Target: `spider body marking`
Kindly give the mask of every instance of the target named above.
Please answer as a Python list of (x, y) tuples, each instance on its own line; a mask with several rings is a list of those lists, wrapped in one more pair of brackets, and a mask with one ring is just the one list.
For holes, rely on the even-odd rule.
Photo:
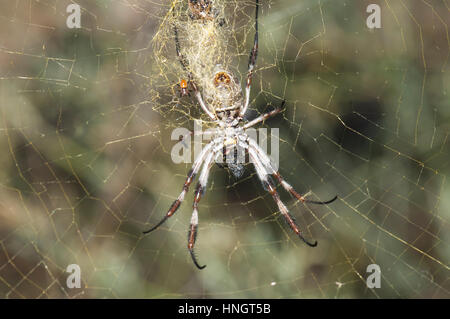
[[(200, 173), (194, 195), (193, 210), (188, 233), (188, 249), (193, 261), (197, 268), (202, 269), (207, 266), (199, 264), (194, 253), (194, 248), (198, 231), (198, 205), (206, 189), (210, 169), (214, 162), (221, 161), (220, 157), (226, 157), (226, 163), (235, 176), (241, 176), (243, 167), (238, 160), (243, 151), (247, 152), (253, 164), (264, 189), (269, 192), (289, 226), (297, 236), (309, 246), (313, 247), (317, 246), (317, 241), (311, 242), (305, 239), (300, 228), (281, 199), (272, 180), (273, 176), (283, 188), (298, 200), (304, 203), (321, 204), (328, 204), (336, 200), (337, 196), (327, 201), (316, 201), (310, 200), (296, 192), (279, 173), (264, 150), (259, 146), (257, 142), (246, 134), (247, 129), (280, 113), (285, 101), (279, 108), (264, 114), (248, 122), (242, 124), (244, 117), (249, 106), (252, 79), (258, 52), (258, 22), (259, 0), (255, 0), (255, 32), (254, 43), (250, 53), (245, 91), (243, 92), (239, 83), (231, 72), (220, 65), (217, 65), (209, 87), (210, 91), (203, 92), (206, 97), (204, 98), (188, 69), (188, 63), (181, 53), (177, 29), (174, 29), (176, 49), (179, 60), (183, 68), (188, 74), (194, 94), (201, 108), (216, 125), (212, 139), (202, 150), (195, 160), (192, 168), (189, 172), (180, 194), (161, 221), (144, 233), (148, 233), (156, 229), (171, 217), (176, 212), (183, 202), (191, 184), (196, 177)], [(205, 0), (189, 0), (189, 6), (193, 15), (206, 20), (205, 15), (212, 12), (211, 1)]]

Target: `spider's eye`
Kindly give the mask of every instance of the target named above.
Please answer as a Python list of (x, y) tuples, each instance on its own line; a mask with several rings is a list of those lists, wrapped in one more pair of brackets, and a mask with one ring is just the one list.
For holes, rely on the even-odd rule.
[(229, 75), (225, 72), (219, 72), (215, 75), (214, 82), (215, 86), (220, 86), (218, 85), (224, 84), (226, 85), (230, 83), (231, 79)]

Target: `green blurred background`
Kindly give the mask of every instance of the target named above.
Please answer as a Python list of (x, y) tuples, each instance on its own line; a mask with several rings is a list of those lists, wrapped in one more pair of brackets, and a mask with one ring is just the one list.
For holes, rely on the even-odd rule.
[[(318, 248), (309, 248), (291, 233), (270, 197), (261, 186), (250, 165), (240, 181), (217, 167), (213, 168), (207, 192), (200, 205), (200, 221), (197, 249), (199, 261), (208, 265), (204, 271), (196, 270), (187, 252), (187, 233), (192, 207), (192, 190), (177, 214), (160, 229), (145, 237), (141, 233), (160, 220), (180, 191), (190, 165), (172, 163), (170, 132), (179, 125), (191, 129), (199, 113), (194, 103), (174, 97), (179, 69), (174, 52), (168, 49), (167, 65), (175, 67), (172, 74), (162, 73), (155, 59), (153, 38), (169, 5), (168, 1), (122, 0), (75, 1), (82, 6), (82, 29), (71, 30), (66, 27), (68, 1), (17, 0), (0, 2), (0, 298), (313, 298), (450, 298), (449, 263), (449, 134), (450, 130), (449, 77), (449, 3), (444, 0), (355, 1), (281, 0), (262, 1), (260, 51), (252, 95), (255, 115), (286, 98), (286, 111), (263, 126), (280, 128), (280, 171), (298, 191), (323, 200), (339, 194), (339, 200), (327, 206), (304, 206), (291, 199), (279, 186), (280, 194), (307, 235), (319, 241)], [(235, 2), (242, 15), (243, 36), (236, 35), (240, 75), (245, 75), (247, 53), (251, 46), (253, 3), (248, 0)], [(367, 6), (374, 2), (381, 6), (382, 28), (371, 30), (366, 26)], [(79, 264), (82, 272), (82, 288), (67, 289), (68, 264)], [(368, 289), (366, 283), (368, 264), (378, 264), (381, 269), (381, 289)]]

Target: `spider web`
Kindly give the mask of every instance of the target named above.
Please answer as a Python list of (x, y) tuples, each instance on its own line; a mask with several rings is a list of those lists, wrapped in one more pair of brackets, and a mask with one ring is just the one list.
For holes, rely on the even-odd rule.
[[(279, 0), (261, 1), (259, 56), (251, 93), (252, 117), (287, 99), (285, 111), (261, 126), (280, 129), (280, 172), (300, 193), (311, 192), (311, 198), (325, 200), (337, 194), (340, 199), (327, 206), (305, 206), (278, 187), (281, 197), (307, 236), (320, 242), (316, 248), (307, 247), (290, 231), (268, 193), (264, 191), (251, 165), (238, 181), (225, 170), (213, 167), (205, 196), (199, 206), (199, 235), (196, 246), (199, 261), (209, 266), (200, 272), (193, 266), (186, 248), (187, 234), (192, 208), (192, 189), (179, 211), (158, 230), (146, 236), (141, 233), (160, 220), (180, 191), (191, 164), (173, 164), (171, 132), (178, 127), (193, 129), (193, 121), (203, 115), (197, 104), (187, 97), (179, 98), (177, 84), (186, 75), (177, 60), (171, 23), (177, 20), (182, 44), (189, 44), (194, 35), (187, 33), (180, 15), (168, 13), (182, 2), (140, 0), (76, 1), (82, 7), (82, 28), (71, 30), (66, 27), (68, 1), (18, 0), (0, 4), (0, 151), (0, 296), (6, 298), (165, 297), (248, 298), (450, 297), (449, 270), (449, 186), (446, 178), (449, 172), (449, 6), (447, 1), (373, 1), (381, 6), (383, 28), (371, 30), (366, 26), (366, 8), (372, 1)], [(228, 23), (222, 29), (230, 31), (224, 57), (244, 84), (248, 57), (252, 43), (254, 7), (253, 0), (213, 1), (216, 7), (224, 6)], [(366, 282), (368, 264), (381, 266), (381, 288), (368, 289)], [(77, 263), (81, 269), (81, 288), (68, 289), (66, 267)]]

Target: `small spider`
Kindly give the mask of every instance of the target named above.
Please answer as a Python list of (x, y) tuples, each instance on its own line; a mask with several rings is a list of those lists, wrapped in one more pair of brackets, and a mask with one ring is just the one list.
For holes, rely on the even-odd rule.
[[(188, 249), (194, 263), (199, 269), (204, 269), (206, 265), (200, 266), (195, 256), (194, 251), (198, 228), (198, 204), (206, 189), (209, 174), (212, 164), (224, 155), (235, 154), (237, 149), (246, 150), (250, 157), (264, 189), (270, 193), (291, 229), (308, 245), (312, 247), (317, 246), (317, 241), (309, 242), (303, 236), (301, 231), (285, 205), (281, 200), (273, 182), (271, 176), (275, 178), (286, 191), (303, 203), (322, 204), (328, 204), (336, 200), (337, 196), (327, 201), (317, 201), (309, 200), (295, 191), (293, 187), (284, 180), (277, 170), (264, 150), (259, 146), (257, 142), (246, 134), (247, 129), (281, 112), (281, 107), (260, 116), (250, 121), (240, 125), (249, 106), (252, 78), (257, 58), (258, 48), (258, 22), (259, 0), (255, 0), (256, 9), (255, 18), (255, 31), (254, 44), (249, 58), (245, 97), (238, 82), (231, 72), (217, 64), (213, 80), (212, 92), (204, 92), (208, 103), (205, 102), (194, 80), (187, 67), (188, 63), (181, 54), (177, 28), (174, 29), (177, 55), (185, 71), (189, 73), (190, 83), (199, 104), (202, 109), (217, 126), (213, 131), (213, 137), (196, 158), (179, 195), (160, 222), (144, 233), (152, 232), (173, 216), (184, 200), (190, 186), (196, 175), (200, 172), (199, 180), (194, 195), (193, 209), (188, 236)], [(236, 176), (242, 175), (242, 165), (231, 162), (231, 169)], [(190, 4), (203, 5), (209, 7), (211, 1), (189, 1)]]
[(179, 88), (179, 90), (180, 98), (185, 96), (189, 96), (190, 98), (190, 92), (188, 88), (188, 81), (184, 79), (183, 79), (177, 84)]

